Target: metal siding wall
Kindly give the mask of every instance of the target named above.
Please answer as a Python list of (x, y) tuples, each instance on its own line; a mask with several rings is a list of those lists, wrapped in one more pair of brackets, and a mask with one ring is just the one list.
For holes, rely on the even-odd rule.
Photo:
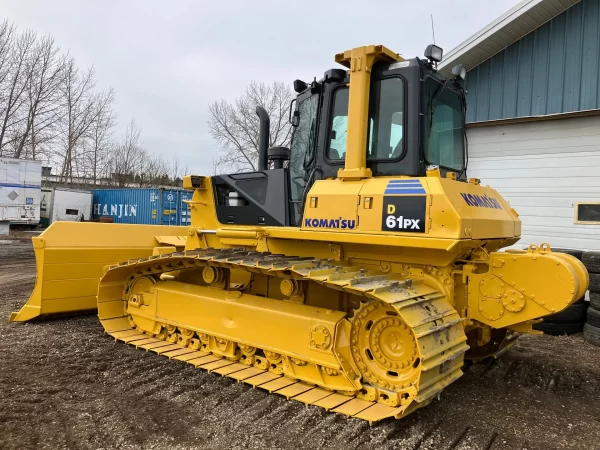
[[(519, 49), (518, 45), (513, 45), (505, 50), (505, 55), (503, 73), (504, 73), (503, 88), (504, 95), (503, 102), (503, 109), (502, 118), (508, 116), (512, 117), (516, 116), (516, 104), (518, 84), (518, 53)], [(486, 95), (488, 94), (482, 91), (481, 90), (480, 95)], [(479, 120), (488, 120), (483, 118)]]
[(502, 85), (503, 73), (504, 53), (501, 53), (491, 58), (490, 63), (491, 67), (490, 74), (490, 96), (489, 119), (492, 120), (500, 119), (502, 116), (503, 96), (503, 83)]
[[(477, 90), (481, 92), (489, 92), (490, 88), (489, 84), (490, 74), (490, 64), (485, 64), (480, 67), (477, 80)], [(489, 96), (487, 95), (477, 97), (476, 121), (480, 121), (482, 117), (487, 117), (489, 114)]]
[(582, 8), (573, 8), (566, 11), (567, 24), (566, 28), (565, 61), (565, 74), (563, 99), (563, 112), (577, 111), (579, 107), (582, 68), (581, 59), (583, 47), (581, 34), (583, 29)]
[(474, 122), (587, 110), (600, 108), (600, 0), (583, 0), (582, 1), (469, 72), (466, 83), (468, 104), (467, 121)]
[(581, 105), (582, 110), (595, 108), (599, 103), (598, 98), (599, 72), (599, 63), (600, 59), (598, 56), (600, 53), (599, 43), (600, 39), (600, 2), (596, 1), (587, 1), (584, 6), (584, 21), (583, 44), (584, 45), (582, 67)]
[(468, 132), (470, 157), (467, 176), (480, 178), (483, 185), (489, 185), (498, 191), (520, 215), (522, 222), (522, 237), (516, 247), (549, 242), (553, 247), (574, 248), (600, 251), (600, 225), (574, 224), (574, 207), (577, 202), (600, 202), (600, 115), (556, 120), (469, 128)]
[(532, 88), (534, 44), (534, 35), (530, 34), (519, 41), (519, 57), (517, 81), (518, 85), (517, 96), (517, 116), (527, 116), (531, 115), (532, 103)]
[(467, 100), (468, 104), (466, 114), (466, 122), (475, 122), (476, 106), (476, 101), (478, 97), (477, 92), (477, 87), (476, 82), (480, 66), (479, 66), (474, 69), (468, 73), (466, 80), (465, 86), (467, 93)]
[[(546, 94), (546, 114), (551, 114), (563, 112), (562, 106), (564, 82), (565, 39), (566, 14), (562, 14), (549, 23), (550, 31), (549, 40), (547, 44), (549, 53), (548, 82), (548, 90)], [(543, 43), (541, 43), (539, 51), (543, 48)]]
[(541, 27), (538, 31), (534, 33), (533, 65), (532, 86), (532, 96), (531, 115), (544, 115), (546, 112), (546, 105), (548, 86), (549, 53), (547, 44), (549, 40), (550, 27)]

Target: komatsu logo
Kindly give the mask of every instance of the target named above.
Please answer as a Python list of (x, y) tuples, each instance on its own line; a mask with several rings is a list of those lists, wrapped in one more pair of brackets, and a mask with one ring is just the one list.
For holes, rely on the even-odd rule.
[(356, 220), (346, 219), (342, 219), (341, 217), (338, 219), (316, 219), (318, 218), (310, 219), (311, 218), (304, 219), (304, 227), (321, 228), (347, 229), (354, 229), (356, 226)]
[(499, 202), (495, 199), (484, 195), (482, 196), (469, 194), (461, 193), (461, 195), (464, 200), (469, 206), (482, 207), (496, 209), (503, 209)]

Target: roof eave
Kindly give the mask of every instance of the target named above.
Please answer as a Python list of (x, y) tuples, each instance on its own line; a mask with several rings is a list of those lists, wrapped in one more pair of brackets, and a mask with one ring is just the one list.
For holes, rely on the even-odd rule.
[(457, 64), (463, 64), (469, 71), (504, 49), (562, 13), (572, 6), (576, 4), (581, 0), (523, 0), (523, 1), (474, 34), (447, 53), (442, 61), (438, 66), (438, 70), (445, 75), (449, 75), (452, 67)]

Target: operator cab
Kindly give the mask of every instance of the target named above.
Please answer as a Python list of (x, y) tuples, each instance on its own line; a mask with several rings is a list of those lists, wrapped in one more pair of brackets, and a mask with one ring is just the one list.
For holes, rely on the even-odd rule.
[[(441, 61), (442, 48), (429, 45), (425, 53), (426, 59), (415, 58), (407, 60), (376, 62), (371, 71), (369, 93), (367, 135), (365, 148), (367, 168), (371, 170), (373, 176), (424, 176), (428, 165), (438, 165), (442, 172), (455, 172), (458, 179), (464, 178), (466, 170), (465, 121), (466, 104), (463, 82), (466, 70), (461, 66), (454, 67), (453, 78), (445, 79), (436, 70), (437, 62)], [(225, 224), (298, 226), (302, 218), (305, 199), (309, 189), (316, 180), (335, 178), (344, 167), (346, 156), (350, 88), (349, 72), (343, 69), (330, 69), (321, 80), (308, 83), (296, 80), (293, 85), (298, 95), (290, 107), (290, 122), (294, 128), (287, 165), (281, 162), (288, 157), (284, 149), (269, 149), (274, 168), (246, 174), (222, 175), (214, 178), (218, 220)]]

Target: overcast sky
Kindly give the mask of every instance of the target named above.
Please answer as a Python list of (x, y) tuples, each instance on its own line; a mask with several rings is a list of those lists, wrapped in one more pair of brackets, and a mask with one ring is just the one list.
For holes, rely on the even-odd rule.
[(41, 34), (51, 34), (62, 49), (70, 51), (81, 67), (95, 65), (97, 84), (100, 89), (112, 87), (116, 90), (115, 110), (119, 118), (118, 135), (133, 118), (143, 127), (143, 143), (152, 152), (178, 156), (181, 164), (198, 174), (210, 173), (215, 149), (206, 126), (208, 103), (221, 98), (232, 99), (240, 95), (251, 80), (270, 82), (274, 80), (291, 83), (296, 78), (307, 80), (321, 77), (324, 71), (335, 66), (334, 54), (360, 45), (383, 44), (406, 57), (421, 56), (424, 49), (432, 40), (430, 13), (434, 16), (436, 43), (448, 51), (516, 4), (519, 0), (383, 0), (357, 1), (221, 0), (211, 1), (167, 0), (0, 0), (0, 12), (20, 29), (31, 28)]

